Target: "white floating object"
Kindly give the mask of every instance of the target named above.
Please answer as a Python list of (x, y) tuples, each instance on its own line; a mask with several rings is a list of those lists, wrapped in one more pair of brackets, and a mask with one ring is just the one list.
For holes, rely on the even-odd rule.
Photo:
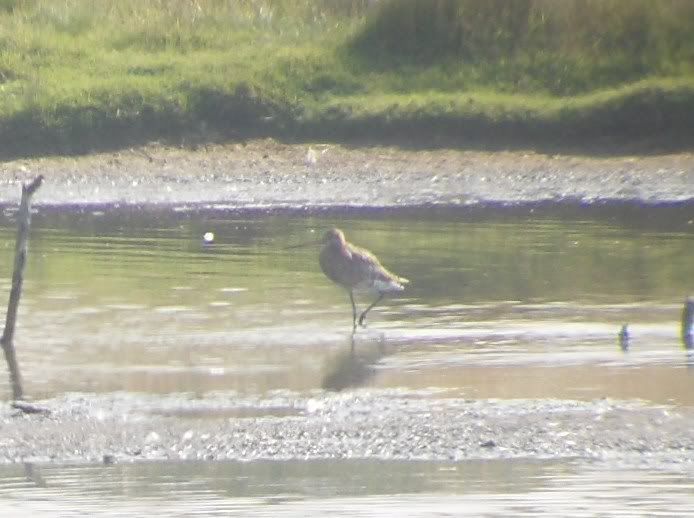
[(213, 243), (215, 237), (213, 232), (207, 232), (203, 235), (203, 239), (204, 243)]
[(152, 431), (146, 436), (145, 440), (146, 444), (150, 445), (158, 443), (162, 440), (160, 436), (157, 432), (153, 431)]

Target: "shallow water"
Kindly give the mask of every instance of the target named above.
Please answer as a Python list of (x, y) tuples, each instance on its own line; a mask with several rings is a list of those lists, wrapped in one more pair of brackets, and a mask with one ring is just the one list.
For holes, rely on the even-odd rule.
[[(693, 369), (680, 341), (680, 318), (683, 298), (694, 291), (694, 225), (688, 223), (687, 213), (663, 209), (643, 210), (623, 218), (584, 211), (569, 215), (491, 212), (418, 212), (361, 216), (240, 215), (222, 211), (173, 211), (47, 212), (36, 214), (16, 340), (28, 395), (50, 397), (73, 391), (97, 392), (204, 393), (214, 390), (258, 395), (277, 390), (305, 391), (357, 387), (441, 388), (466, 397), (642, 398), (659, 403), (694, 404)], [(346, 293), (325, 280), (317, 264), (318, 246), (288, 250), (287, 246), (313, 239), (330, 226), (339, 225), (353, 241), (374, 251), (388, 267), (412, 281), (406, 292), (383, 301), (369, 316), (368, 327), (351, 337), (351, 313)], [(10, 258), (15, 234), (10, 216), (1, 219), (0, 246)], [(622, 323), (630, 324), (630, 351), (623, 353), (616, 337)], [(0, 267), (0, 298), (9, 292), (10, 260)], [(206, 231), (215, 232), (215, 243), (205, 247), (201, 238)], [(363, 308), (370, 298), (356, 297)]]
[(456, 463), (410, 461), (327, 460), (323, 461), (288, 462), (278, 461), (196, 463), (149, 463), (107, 466), (0, 466), (0, 513), (4, 516), (106, 516), (350, 516), (551, 516), (574, 517), (605, 516), (683, 516), (690, 512), (694, 490), (693, 473), (685, 471), (654, 471), (633, 467), (605, 469), (577, 462), (525, 461), (471, 461)]
[[(149, 211), (119, 210), (73, 212), (45, 209), (35, 215), (30, 254), (16, 338), (26, 393), (35, 398), (50, 398), (73, 392), (179, 394), (201, 398), (211, 395), (319, 394), (323, 391), (397, 388), (404, 392), (483, 398), (641, 399), (680, 406), (694, 406), (694, 360), (680, 342), (680, 317), (685, 296), (694, 294), (694, 227), (686, 210), (632, 209), (627, 212), (577, 209), (570, 214), (526, 211), (415, 211), (362, 215), (241, 214), (214, 210)], [(539, 515), (566, 516), (680, 514), (694, 507), (691, 473), (558, 461), (473, 461), (454, 463), (333, 460), (235, 463), (155, 463), (108, 466), (9, 466), (0, 468), (0, 515), (31, 512), (33, 516), (125, 515), (229, 515), (316, 516), (327, 515)], [(351, 312), (346, 294), (324, 278), (317, 264), (318, 246), (287, 250), (287, 246), (314, 239), (330, 226), (340, 226), (354, 243), (372, 249), (387, 267), (412, 280), (406, 292), (386, 300), (369, 314), (368, 327), (351, 336)], [(0, 297), (7, 298), (15, 229), (8, 210), (0, 220), (0, 248), (9, 257), (0, 266)], [(241, 415), (209, 411), (209, 417), (292, 414), (290, 408), (244, 408)], [(623, 323), (630, 324), (629, 351), (621, 350), (616, 336)], [(168, 408), (167, 415), (203, 419), (205, 410), (192, 414)], [(204, 246), (202, 235), (214, 231), (215, 243)], [(10, 392), (3, 375), (1, 389)], [(370, 300), (358, 296), (362, 308)]]

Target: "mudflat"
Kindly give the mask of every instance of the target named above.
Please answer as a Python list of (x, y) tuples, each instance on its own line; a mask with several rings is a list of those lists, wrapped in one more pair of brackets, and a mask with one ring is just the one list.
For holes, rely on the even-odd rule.
[[(610, 459), (657, 466), (694, 462), (694, 409), (654, 405), (639, 401), (481, 400), (363, 389), (341, 394), (290, 395), (254, 400), (216, 398), (190, 399), (179, 396), (159, 398), (143, 395), (79, 395), (34, 402), (47, 412), (27, 413), (12, 408), (9, 403), (0, 405), (0, 462), (104, 462), (163, 459), (376, 458), (460, 460), (466, 458), (567, 458)], [(264, 208), (377, 208), (495, 204), (558, 203), (602, 204), (623, 203), (694, 205), (694, 154), (595, 157), (541, 154), (533, 152), (486, 152), (449, 149), (415, 150), (392, 147), (351, 147), (334, 144), (284, 144), (270, 140), (184, 149), (155, 146), (77, 157), (54, 157), (14, 160), (0, 164), (0, 204), (13, 207), (19, 197), (19, 185), (42, 173), (46, 182), (35, 198), (36, 207), (143, 206), (197, 205), (243, 209)], [(266, 408), (284, 409), (280, 416)], [(254, 409), (250, 417), (239, 410)]]
[(103, 462), (145, 460), (224, 460), (358, 458), (450, 460), (505, 458), (578, 458), (623, 462), (657, 467), (694, 463), (694, 438), (690, 432), (694, 423), (694, 412), (680, 408), (658, 407), (635, 401), (489, 400), (425, 397), (421, 394), (360, 390), (353, 393), (317, 395), (313, 397), (284, 396), (265, 399), (211, 397), (197, 400), (178, 396), (159, 397), (130, 395), (94, 396), (68, 396), (38, 403), (51, 413), (26, 415), (5, 405), (0, 411), (3, 439), (0, 445), (0, 462)]
[(574, 155), (550, 155), (527, 151), (490, 152), (449, 149), (418, 150), (395, 147), (352, 147), (336, 144), (286, 144), (267, 139), (240, 143), (198, 147), (194, 150), (155, 145), (115, 152), (73, 157), (54, 157), (14, 160), (0, 164), (0, 203), (11, 204), (19, 198), (17, 183), (43, 173), (46, 183), (34, 200), (37, 205), (60, 205), (77, 206), (122, 204), (147, 205), (221, 204), (236, 208), (265, 207), (309, 208), (314, 207), (395, 207), (433, 205), (517, 204), (539, 202), (564, 202), (595, 203), (632, 201), (656, 204), (694, 202), (694, 153), (680, 153), (659, 155), (594, 157)]

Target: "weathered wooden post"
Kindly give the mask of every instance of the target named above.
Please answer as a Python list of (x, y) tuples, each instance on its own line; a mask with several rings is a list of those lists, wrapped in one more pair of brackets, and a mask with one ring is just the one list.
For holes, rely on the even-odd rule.
[(23, 393), (21, 377), (15, 353), (13, 341), (16, 319), (23, 281), (23, 273), (27, 258), (29, 233), (31, 214), (31, 198), (41, 185), (43, 180), (43, 176), (39, 176), (30, 183), (22, 185), (22, 194), (20, 206), (17, 216), (18, 230), (15, 251), (14, 267), (10, 294), (6, 316), (5, 327), (0, 342), (7, 362), (13, 394), (13, 399), (17, 401), (23, 399)]

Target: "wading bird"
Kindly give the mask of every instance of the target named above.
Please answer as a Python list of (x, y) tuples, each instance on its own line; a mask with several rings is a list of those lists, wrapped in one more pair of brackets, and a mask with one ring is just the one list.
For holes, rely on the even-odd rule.
[[(352, 308), (354, 330), (358, 323), (363, 327), (367, 313), (380, 302), (386, 293), (400, 292), (409, 281), (392, 273), (382, 266), (377, 258), (367, 250), (353, 245), (346, 241), (344, 234), (341, 230), (334, 228), (326, 232), (322, 240), (323, 247), (319, 256), (319, 263), (324, 274), (331, 280), (348, 291)], [(375, 292), (377, 296), (376, 300), (363, 311), (357, 321), (357, 309), (355, 304), (354, 295), (354, 290)]]

